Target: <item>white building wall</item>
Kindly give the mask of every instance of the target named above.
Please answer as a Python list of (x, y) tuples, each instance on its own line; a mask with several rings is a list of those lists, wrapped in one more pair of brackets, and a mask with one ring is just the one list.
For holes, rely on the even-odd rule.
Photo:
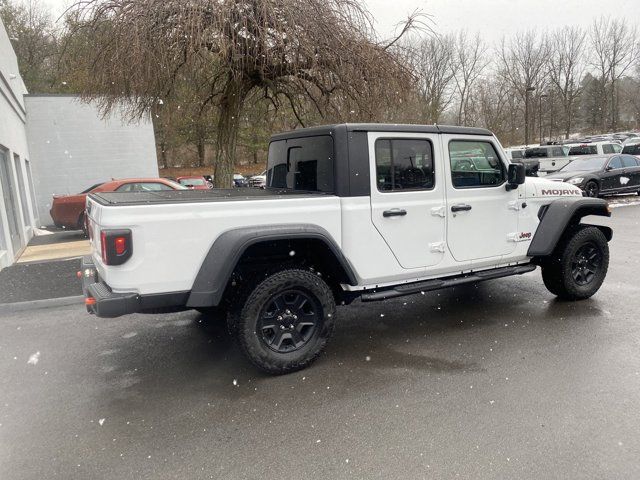
[(54, 223), (49, 214), (53, 194), (76, 194), (95, 184), (115, 179), (140, 177), (158, 177), (158, 170), (153, 125), (149, 117), (134, 123), (127, 122), (121, 112), (115, 111), (104, 119), (94, 105), (81, 102), (75, 95), (26, 95), (25, 100), (27, 115), (27, 135), (34, 177), (38, 215), (42, 226)]
[[(37, 224), (32, 203), (33, 197), (28, 180), (30, 176), (27, 171), (27, 161), (30, 159), (25, 125), (26, 119), (26, 111), (22, 95), (28, 93), (20, 76), (16, 57), (4, 26), (0, 19), (0, 162), (6, 161), (6, 169), (0, 168), (0, 172), (7, 171), (9, 177), (0, 178), (0, 269), (13, 263), (33, 235), (33, 226)], [(13, 202), (8, 201), (7, 184), (13, 191)], [(17, 238), (10, 224), (15, 217), (17, 225)]]

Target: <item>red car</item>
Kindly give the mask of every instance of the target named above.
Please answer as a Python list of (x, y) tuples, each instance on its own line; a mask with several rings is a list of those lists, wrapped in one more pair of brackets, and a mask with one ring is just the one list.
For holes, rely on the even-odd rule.
[(190, 189), (197, 190), (203, 190), (212, 189), (213, 185), (209, 182), (202, 176), (182, 176), (177, 178), (177, 182), (186, 187)]
[(86, 196), (90, 193), (103, 192), (132, 192), (151, 191), (174, 190), (185, 190), (185, 187), (173, 181), (160, 178), (153, 178), (143, 179), (131, 179), (115, 180), (104, 183), (94, 185), (80, 193), (75, 195), (54, 195), (50, 214), (56, 226), (62, 228), (85, 230), (84, 212), (85, 210)]

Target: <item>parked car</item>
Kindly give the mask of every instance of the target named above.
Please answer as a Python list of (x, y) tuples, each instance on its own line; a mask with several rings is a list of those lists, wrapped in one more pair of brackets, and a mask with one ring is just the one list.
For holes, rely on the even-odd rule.
[(256, 188), (265, 188), (267, 179), (266, 170), (261, 173), (262, 174), (251, 176), (249, 179), (249, 186)]
[(534, 160), (535, 158), (539, 162), (539, 166), (537, 170), (540, 174), (545, 175), (551, 172), (557, 171), (570, 161), (567, 157), (568, 148), (561, 145), (542, 145), (540, 146), (527, 148), (524, 152), (525, 159)]
[(525, 165), (525, 171), (527, 176), (537, 176), (540, 165), (540, 162), (536, 159), (528, 159), (524, 158), (525, 147), (514, 147), (510, 148), (507, 148), (504, 150), (507, 158), (513, 163), (519, 163)]
[(78, 194), (72, 195), (54, 195), (51, 208), (50, 213), (55, 225), (60, 228), (66, 228), (76, 230), (85, 230), (85, 210), (86, 198), (89, 193), (106, 192), (146, 192), (166, 190), (183, 190), (186, 188), (175, 182), (162, 178), (151, 178), (143, 179), (125, 179), (96, 184), (90, 187)]
[(189, 189), (196, 190), (207, 190), (213, 188), (213, 184), (207, 181), (204, 176), (181, 176), (177, 178), (177, 182)]
[(622, 148), (621, 144), (617, 142), (607, 141), (598, 141), (596, 142), (570, 144), (569, 147), (568, 156), (571, 157), (586, 155), (599, 155), (619, 153), (621, 152)]
[(545, 177), (550, 180), (563, 182), (580, 187), (585, 192), (586, 196), (593, 197), (624, 193), (640, 193), (640, 160), (631, 155), (620, 154), (602, 155), (577, 158), (558, 172)]
[(233, 177), (233, 186), (239, 188), (249, 187), (249, 181), (242, 175), (238, 174), (234, 174)]
[(640, 158), (640, 139), (634, 137), (633, 141), (624, 144), (622, 151), (622, 153), (637, 156), (635, 157)]
[[(523, 165), (508, 163), (495, 136), (485, 129), (429, 125), (341, 124), (294, 131), (271, 136), (266, 190), (249, 189), (196, 192), (187, 198), (169, 191), (160, 199), (149, 193), (130, 200), (108, 193), (92, 193), (88, 199), (92, 256), (83, 258), (81, 274), (88, 312), (104, 317), (115, 317), (131, 313), (181, 308), (226, 310), (229, 330), (249, 360), (261, 370), (280, 375), (307, 367), (321, 354), (337, 323), (338, 306), (359, 299), (370, 302), (531, 272), (540, 265), (545, 286), (554, 295), (572, 301), (594, 296), (605, 279), (609, 258), (608, 241), (613, 237), (610, 227), (580, 223), (586, 215), (610, 216), (605, 200), (583, 197), (579, 188), (569, 184), (560, 185), (544, 178), (526, 177)], [(153, 215), (145, 214), (152, 205)]]

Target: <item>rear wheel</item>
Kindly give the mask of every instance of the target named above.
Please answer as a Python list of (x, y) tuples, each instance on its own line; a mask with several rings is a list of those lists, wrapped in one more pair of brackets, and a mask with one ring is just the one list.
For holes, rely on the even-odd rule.
[(589, 298), (596, 293), (602, 284), (608, 270), (609, 256), (608, 243), (603, 233), (596, 227), (583, 227), (564, 237), (552, 256), (542, 266), (542, 276), (545, 285), (550, 292), (561, 298), (569, 300), (577, 300)]
[(232, 330), (246, 356), (258, 369), (271, 374), (284, 374), (305, 368), (313, 362), (321, 353), (334, 330), (336, 307), (332, 291), (326, 283), (317, 275), (306, 270), (293, 269), (280, 271), (259, 282), (229, 313), (229, 321), (233, 326)]
[(588, 197), (598, 197), (599, 191), (599, 187), (596, 181), (589, 181), (585, 186), (585, 192)]

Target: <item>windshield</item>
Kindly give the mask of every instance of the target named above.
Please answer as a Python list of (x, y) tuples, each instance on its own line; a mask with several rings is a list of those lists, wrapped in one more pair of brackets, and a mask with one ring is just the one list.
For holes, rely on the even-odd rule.
[(186, 179), (181, 179), (180, 178), (179, 183), (185, 186), (204, 186), (205, 182), (204, 178), (184, 178)]
[(79, 193), (83, 194), (88, 193), (104, 184), (105, 183), (98, 183), (86, 189)]
[(560, 171), (566, 172), (569, 171), (590, 171), (601, 170), (604, 166), (609, 157), (592, 157), (594, 158), (581, 159), (577, 159), (571, 162), (561, 169)]

